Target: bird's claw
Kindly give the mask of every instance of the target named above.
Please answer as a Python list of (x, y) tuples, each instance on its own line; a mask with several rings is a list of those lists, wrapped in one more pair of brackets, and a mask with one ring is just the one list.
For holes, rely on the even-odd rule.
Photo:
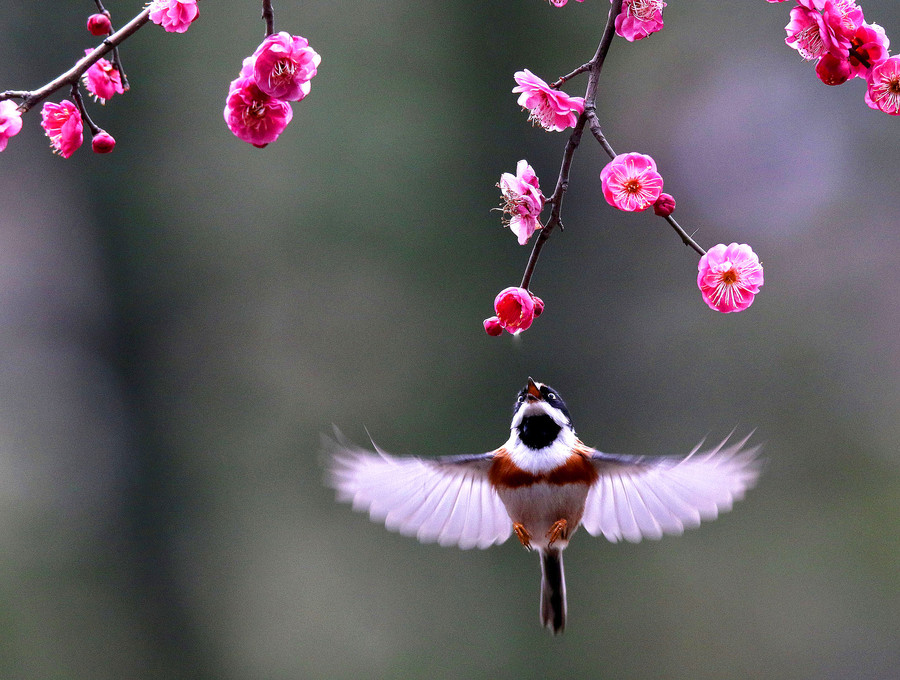
[(567, 519), (558, 519), (551, 527), (546, 535), (549, 540), (548, 548), (552, 547), (554, 542), (561, 538), (565, 539), (567, 535)]
[(513, 525), (513, 529), (518, 539), (527, 550), (531, 550), (531, 536), (523, 524), (516, 522)]

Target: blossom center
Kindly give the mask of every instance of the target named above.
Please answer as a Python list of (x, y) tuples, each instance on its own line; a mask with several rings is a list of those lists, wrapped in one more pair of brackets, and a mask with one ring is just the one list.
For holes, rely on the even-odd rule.
[(281, 83), (292, 81), (296, 70), (296, 63), (289, 59), (285, 58), (277, 61), (270, 72), (269, 79), (270, 86), (275, 86)]
[(635, 18), (646, 21), (653, 18), (654, 14), (664, 6), (662, 0), (634, 0), (628, 5), (628, 10)]

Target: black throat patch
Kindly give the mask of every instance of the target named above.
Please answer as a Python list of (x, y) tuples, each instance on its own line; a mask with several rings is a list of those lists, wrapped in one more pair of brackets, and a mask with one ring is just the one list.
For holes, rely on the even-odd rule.
[(518, 428), (521, 441), (528, 447), (534, 449), (541, 449), (551, 444), (557, 437), (561, 429), (559, 425), (548, 415), (525, 416)]

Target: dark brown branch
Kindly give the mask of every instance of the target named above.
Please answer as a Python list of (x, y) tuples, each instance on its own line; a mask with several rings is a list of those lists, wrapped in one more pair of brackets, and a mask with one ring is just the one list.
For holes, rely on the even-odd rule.
[(25, 112), (63, 87), (75, 85), (84, 73), (95, 63), (140, 29), (149, 19), (149, 8), (145, 8), (122, 28), (108, 37), (96, 48), (77, 62), (73, 67), (37, 90), (31, 91), (20, 91), (8, 90), (0, 93), (0, 101), (13, 98), (18, 98), (23, 100), (19, 107), (20, 111)]
[(615, 19), (621, 11), (622, 0), (613, 0), (602, 36), (595, 55), (589, 62), (553, 84), (556, 87), (575, 75), (589, 71), (589, 80), (585, 95), (585, 110), (580, 116), (566, 145), (556, 186), (553, 194), (548, 201), (551, 205), (551, 212), (547, 224), (543, 226), (531, 252), (520, 287), (528, 290), (537, 262), (544, 244), (558, 225), (563, 230), (560, 214), (564, 196), (568, 188), (568, 179), (573, 157), (581, 139), (585, 125), (591, 112), (595, 110), (599, 79), (605, 59), (615, 34)]
[(274, 21), (274, 9), (271, 0), (262, 0), (262, 18), (266, 24), (266, 37), (275, 34)]

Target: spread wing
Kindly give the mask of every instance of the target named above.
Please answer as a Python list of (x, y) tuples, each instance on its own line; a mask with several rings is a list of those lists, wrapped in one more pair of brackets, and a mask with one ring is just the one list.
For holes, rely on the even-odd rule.
[(494, 453), (429, 459), (392, 456), (377, 448), (374, 452), (355, 446), (336, 431), (337, 441), (323, 437), (323, 443), (328, 459), (328, 484), (337, 490), (337, 500), (351, 502), (354, 510), (367, 510), (372, 521), (382, 521), (389, 530), (412, 536), (423, 542), (436, 542), (443, 546), (455, 545), (463, 549), (484, 548), (504, 542), (510, 535), (513, 525), (499, 497), (489, 484), (487, 475)]
[(614, 543), (622, 538), (637, 543), (643, 538), (658, 539), (664, 534), (682, 534), (685, 528), (697, 527), (702, 520), (710, 520), (731, 509), (733, 501), (741, 499), (746, 491), (754, 485), (760, 472), (759, 446), (745, 447), (749, 436), (739, 442), (726, 447), (728, 438), (710, 451), (698, 452), (699, 445), (685, 458), (650, 457), (607, 454), (591, 449), (591, 459), (600, 477), (588, 493), (582, 524), (591, 535), (603, 535)]

